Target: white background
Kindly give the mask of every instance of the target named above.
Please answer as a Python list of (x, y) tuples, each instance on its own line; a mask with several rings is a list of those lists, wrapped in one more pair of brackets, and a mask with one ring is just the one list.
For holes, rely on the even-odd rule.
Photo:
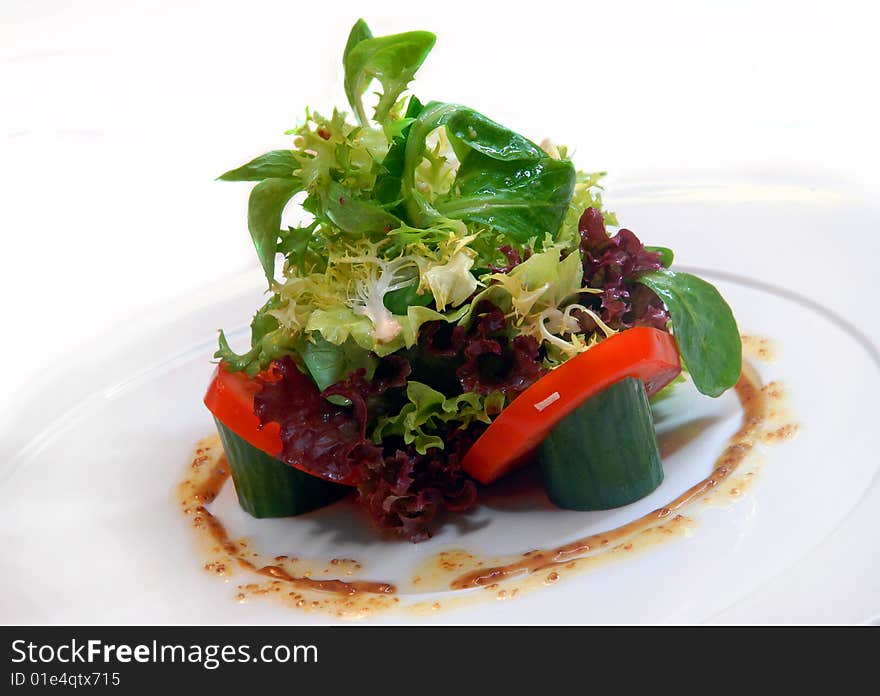
[[(413, 2), (92, 2), (4, 0), (0, 5), (0, 263), (0, 356), (6, 388), (0, 391), (0, 433), (11, 422), (17, 403), (52, 380), (67, 362), (89, 365), (90, 345), (112, 345), (121, 334), (207, 300), (240, 273), (260, 278), (245, 224), (248, 185), (214, 182), (216, 175), (270, 149), (286, 146), (284, 131), (297, 123), (307, 105), (322, 110), (344, 105), (339, 61), (349, 27), (362, 14), (377, 35), (419, 28), (436, 32), (439, 41), (415, 83), (420, 98), (463, 102), (539, 141), (546, 136), (573, 146), (580, 168), (609, 171), (607, 201), (640, 236), (654, 244), (669, 241), (651, 234), (652, 223), (668, 231), (675, 222), (627, 218), (627, 200), (645, 184), (683, 189), (681, 211), (662, 209), (683, 220), (675, 246), (679, 261), (734, 272), (783, 285), (833, 308), (877, 342), (878, 188), (878, 13), (873, 2), (541, 2), (537, 3)], [(700, 202), (702, 213), (758, 198), (815, 211), (814, 223), (799, 229), (775, 229), (769, 220), (757, 220), (736, 239), (714, 240), (710, 224), (687, 222), (690, 202)]]
[[(437, 33), (439, 42), (415, 82), (420, 96), (467, 103), (537, 140), (547, 136), (574, 147), (581, 168), (609, 171), (607, 199), (641, 237), (663, 243), (627, 218), (625, 204), (615, 205), (618, 182), (724, 180), (740, 186), (769, 182), (794, 200), (793, 186), (873, 204), (878, 188), (878, 14), (872, 2), (589, 2), (491, 3), (109, 2), (4, 0), (0, 5), (0, 109), (0, 294), (3, 312), (0, 358), (16, 386), (96, 339), (112, 341), (115, 331), (191, 298), (196, 291), (256, 265), (245, 224), (247, 185), (215, 182), (213, 177), (255, 155), (288, 143), (282, 131), (296, 124), (306, 105), (325, 110), (342, 104), (340, 57), (349, 26), (362, 13), (378, 34), (424, 27)], [(840, 263), (877, 261), (876, 235), (839, 225), (825, 240), (849, 246)], [(691, 258), (679, 247), (679, 259), (747, 273), (760, 248), (740, 258)], [(835, 305), (826, 277), (800, 287)], [(798, 269), (797, 276), (820, 275), (820, 269)]]

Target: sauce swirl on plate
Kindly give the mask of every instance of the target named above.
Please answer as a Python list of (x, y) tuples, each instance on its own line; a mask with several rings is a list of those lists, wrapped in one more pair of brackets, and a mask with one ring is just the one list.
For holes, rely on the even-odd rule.
[[(739, 499), (756, 475), (760, 458), (758, 444), (772, 444), (792, 437), (798, 430), (787, 411), (785, 389), (776, 381), (762, 386), (758, 372), (746, 361), (735, 390), (742, 412), (741, 426), (729, 440), (707, 476), (664, 505), (619, 527), (586, 536), (557, 547), (531, 550), (515, 556), (487, 558), (464, 549), (444, 549), (417, 567), (411, 577), (376, 581), (352, 579), (363, 567), (354, 559), (303, 560), (291, 555), (267, 556), (251, 549), (249, 541), (231, 539), (223, 523), (208, 508), (230, 477), (218, 437), (201, 440), (178, 492), (179, 507), (188, 518), (206, 557), (205, 570), (227, 578), (237, 569), (266, 580), (239, 585), (236, 597), (240, 602), (255, 596), (274, 596), (296, 609), (329, 612), (342, 618), (360, 618), (401, 605), (416, 611), (436, 612), (445, 605), (436, 600), (402, 602), (398, 586), (405, 583), (416, 592), (440, 592), (446, 607), (488, 596), (507, 601), (531, 590), (556, 584), (564, 574), (619, 558), (690, 531), (694, 520), (684, 513), (699, 503), (727, 503)], [(744, 354), (758, 360), (772, 361), (774, 352), (768, 340), (745, 336), (743, 342)]]

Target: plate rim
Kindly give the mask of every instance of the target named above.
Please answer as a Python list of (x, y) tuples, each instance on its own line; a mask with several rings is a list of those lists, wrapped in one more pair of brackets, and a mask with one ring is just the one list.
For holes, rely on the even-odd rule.
[[(127, 354), (145, 335), (154, 338), (158, 325), (163, 327), (164, 343), (179, 346), (169, 353), (159, 349), (154, 352), (161, 357), (146, 366), (141, 363), (129, 366), (124, 360), (114, 364), (114, 369), (99, 388), (90, 388), (77, 368), (81, 366), (83, 351), (73, 363), (73, 371), (81, 376), (76, 380), (63, 378), (71, 369), (71, 362), (47, 372), (42, 381), (54, 393), (75, 381), (74, 396), (54, 403), (54, 416), (38, 428), (27, 418), (33, 410), (45, 415), (44, 399), (46, 388), (29, 398), (18, 421), (32, 424), (30, 428), (12, 428), (24, 442), (3, 457), (4, 464), (0, 470), (0, 485), (14, 475), (16, 470), (64, 430), (68, 422), (97, 398), (124, 391), (137, 383), (144, 374), (168, 369), (208, 343), (202, 328), (211, 309), (218, 304), (250, 302), (257, 293), (258, 275), (250, 269), (226, 281), (208, 286), (189, 301), (177, 306), (173, 313), (156, 313), (129, 327), (123, 334), (108, 343), (97, 337), (86, 343), (92, 356)], [(825, 536), (774, 575), (762, 581), (744, 596), (736, 598), (722, 608), (701, 619), (698, 623), (740, 623), (761, 620), (754, 616), (749, 619), (748, 606), (783, 579), (794, 575), (814, 557), (828, 553), (828, 547), (857, 538), (860, 532), (858, 526), (852, 524), (853, 517), (875, 510), (874, 518), (880, 521), (880, 468), (879, 466), (854, 505)], [(870, 338), (855, 325), (821, 303), (800, 293), (759, 279), (710, 268), (682, 265), (676, 269), (774, 294), (834, 321), (866, 354), (880, 373), (880, 351)], [(836, 588), (852, 578), (851, 570), (858, 566), (852, 555), (823, 568), (822, 596), (813, 599), (840, 600)], [(872, 623), (880, 619), (880, 595), (867, 614), (847, 619), (859, 623)], [(187, 340), (182, 342), (173, 327), (188, 329)], [(231, 330), (238, 331), (247, 328), (244, 323)], [(880, 549), (874, 554), (880, 558)]]

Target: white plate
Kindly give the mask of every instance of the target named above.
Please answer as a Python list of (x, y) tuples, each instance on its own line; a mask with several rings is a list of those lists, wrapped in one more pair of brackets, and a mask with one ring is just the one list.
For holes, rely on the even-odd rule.
[[(27, 444), (3, 467), (0, 503), (2, 538), (3, 620), (14, 623), (288, 623), (334, 621), (334, 616), (290, 610), (270, 601), (233, 602), (235, 583), (248, 580), (240, 574), (227, 584), (203, 571), (186, 521), (176, 508), (172, 493), (187, 464), (195, 441), (212, 431), (210, 416), (199, 403), (211, 371), (212, 328), (239, 325), (257, 304), (259, 290), (251, 289), (187, 315), (103, 361), (104, 380), (80, 372), (56, 392), (79, 397), (45, 429), (30, 423), (17, 433)], [(637, 623), (705, 621), (756, 591), (827, 540), (859, 504), (877, 496), (871, 401), (879, 388), (876, 360), (855, 335), (815, 307), (751, 282), (702, 271), (728, 298), (744, 331), (773, 338), (779, 356), (773, 364), (757, 364), (765, 381), (781, 378), (788, 387), (800, 432), (794, 440), (766, 449), (766, 461), (755, 483), (734, 505), (702, 509), (690, 534), (509, 601), (475, 601), (427, 615), (404, 611), (377, 614), (371, 619), (382, 622), (505, 623)], [(468, 517), (467, 525), (450, 525), (427, 543), (380, 542), (370, 529), (357, 529), (345, 504), (306, 518), (256, 521), (238, 510), (229, 485), (213, 507), (236, 535), (246, 535), (267, 552), (355, 558), (365, 563), (365, 576), (383, 580), (409, 577), (417, 564), (439, 549), (462, 546), (488, 553), (518, 553), (614, 526), (662, 504), (708, 473), (726, 438), (737, 428), (741, 413), (732, 394), (715, 401), (684, 393), (684, 419), (705, 424), (694, 439), (665, 461), (666, 479), (659, 490), (635, 505), (605, 513), (572, 513), (551, 509), (539, 495), (521, 495), (508, 504), (499, 495)], [(21, 411), (29, 419), (52, 407), (45, 396)], [(818, 379), (826, 365), (835, 365), (834, 379)], [(763, 621), (763, 615), (746, 615), (735, 620)], [(449, 593), (416, 598), (447, 600)]]
[[(128, 8), (21, 5), (9, 11), (0, 52), (8, 101), (0, 119), (7, 198), (2, 209), (5, 393), (0, 393), (0, 621), (285, 621), (318, 620), (255, 603), (229, 606), (230, 588), (196, 569), (187, 531), (168, 504), (183, 456), (209, 423), (199, 405), (214, 328), (240, 325), (258, 303), (257, 293), (217, 293), (185, 313), (176, 301), (197, 286), (253, 259), (242, 220), (248, 189), (210, 183), (219, 171), (264, 149), (285, 146), (281, 133), (304, 107), (343, 103), (337, 49), (359, 8), (346, 1), (297, 42), (300, 53), (317, 56), (312, 66), (279, 89), (279, 71), (290, 65), (289, 45), (265, 43), (262, 28), (268, 16), (278, 26), (301, 20), (302, 8), (287, 1), (254, 13), (212, 11), (208, 33), (202, 5), (183, 2), (163, 11), (133, 12)], [(797, 29), (790, 27), (790, 8), (752, 2), (722, 18), (698, 2), (680, 8), (639, 6), (639, 14), (678, 12), (689, 21), (667, 23), (679, 36), (631, 24), (632, 6), (584, 6), (593, 24), (635, 31), (624, 49), (612, 29), (580, 43), (580, 26), (568, 5), (544, 6), (544, 15), (574, 17), (554, 30), (558, 39), (542, 47), (542, 59), (509, 68), (505, 46), (532, 28), (469, 2), (467, 28), (457, 14), (373, 6), (369, 20), (381, 32), (423, 27), (438, 33), (438, 46), (416, 81), (417, 92), (468, 103), (539, 140), (546, 135), (575, 146), (578, 164), (610, 170), (607, 201), (647, 242), (672, 246), (680, 263), (730, 270), (818, 299), (835, 313), (796, 308), (774, 317), (761, 293), (736, 291), (744, 330), (763, 328), (782, 345), (776, 370), (788, 383), (803, 430), (794, 442), (770, 451), (764, 474), (740, 506), (707, 514), (691, 538), (511, 603), (439, 617), (451, 621), (866, 621), (880, 611), (880, 547), (873, 537), (880, 521), (880, 486), (864, 484), (863, 468), (877, 462), (864, 415), (875, 411), (877, 366), (863, 357), (880, 343), (880, 322), (875, 321), (880, 238), (873, 136), (876, 93), (860, 87), (871, 80), (878, 47), (867, 12), (800, 13)], [(613, 109), (596, 109), (591, 90), (571, 89), (571, 66), (590, 65)], [(738, 567), (708, 550), (667, 571), (676, 548), (731, 543), (731, 528), (741, 534), (730, 552)], [(496, 61), (477, 61), (459, 49), (463, 30), (478, 35)], [(47, 160), (58, 171), (78, 172), (53, 190), (50, 212), (42, 185)], [(621, 574), (651, 590), (644, 603), (615, 588)], [(662, 186), (626, 189), (617, 176), (655, 174)], [(747, 186), (706, 187), (706, 172), (748, 179)], [(170, 298), (175, 305), (145, 325), (138, 309)], [(861, 327), (869, 341), (846, 335), (840, 316)], [(69, 345), (103, 326), (89, 351)], [(862, 191), (866, 204), (816, 187)], [(168, 38), (158, 56), (151, 38), (159, 31)], [(645, 103), (674, 104), (645, 116)], [(39, 363), (55, 380), (32, 374)], [(814, 98), (819, 75), (826, 99)], [(240, 50), (216, 51), (222, 42)]]

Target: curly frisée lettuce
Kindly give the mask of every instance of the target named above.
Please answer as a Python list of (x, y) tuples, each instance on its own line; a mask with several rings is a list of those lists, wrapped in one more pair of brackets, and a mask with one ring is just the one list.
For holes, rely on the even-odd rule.
[(379, 444), (390, 436), (399, 436), (408, 445), (412, 444), (418, 453), (424, 455), (431, 448), (443, 449), (446, 445), (437, 432), (442, 432), (443, 425), (454, 421), (465, 428), (475, 421), (491, 424), (491, 416), (500, 412), (504, 405), (505, 397), (503, 393), (495, 391), (484, 396), (471, 391), (448, 398), (438, 391), (417, 381), (409, 381), (406, 388), (408, 402), (403, 405), (398, 413), (380, 418), (372, 434), (373, 443)]
[[(246, 222), (268, 286), (268, 299), (252, 318), (250, 347), (237, 353), (221, 331), (216, 355), (227, 372), (243, 372), (259, 383), (254, 403), (260, 422), (281, 424), (279, 459), (322, 477), (356, 486), (358, 499), (381, 526), (412, 539), (424, 538), (440, 512), (472, 506), (478, 491), (460, 465), (470, 446), (516, 397), (552, 370), (621, 331), (642, 325), (673, 333), (698, 388), (714, 396), (730, 386), (738, 373), (739, 341), (732, 313), (709, 284), (668, 270), (673, 252), (665, 247), (645, 247), (629, 229), (610, 235), (605, 226), (617, 227), (617, 216), (603, 207), (601, 173), (577, 171), (564, 146), (535, 142), (469, 107), (445, 101), (423, 102), (406, 91), (436, 41), (425, 30), (375, 37), (362, 19), (353, 26), (343, 53), (344, 86), (350, 112), (306, 110), (304, 120), (289, 132), (289, 148), (272, 150), (218, 177), (222, 180), (253, 183)], [(301, 223), (282, 227), (283, 211), (296, 200)]]

